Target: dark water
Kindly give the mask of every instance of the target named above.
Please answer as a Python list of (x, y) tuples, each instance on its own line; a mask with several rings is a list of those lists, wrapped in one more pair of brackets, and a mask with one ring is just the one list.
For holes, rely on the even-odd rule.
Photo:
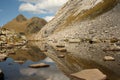
[[(80, 79), (73, 78), (70, 74), (81, 71), (81, 70), (86, 69), (90, 69), (97, 68), (107, 75), (107, 80), (120, 80), (120, 52), (105, 52), (101, 49), (107, 46), (104, 45), (106, 44), (92, 44), (92, 45), (88, 43), (78, 44), (80, 43), (64, 43), (67, 50), (67, 52), (63, 52), (57, 51), (55, 47), (47, 44), (48, 43), (34, 42), (29, 42), (28, 44), (16, 50), (16, 54), (11, 54), (7, 60), (3, 62), (0, 62), (0, 67), (3, 71), (5, 75), (5, 80), (78, 80)], [(46, 68), (39, 68), (35, 69), (27, 67), (31, 64), (37, 63), (41, 63), (39, 62), (43, 62), (50, 65), (50, 67)], [(103, 58), (105, 55), (109, 55), (114, 57), (115, 59), (115, 61), (104, 61)], [(16, 60), (20, 60), (25, 61), (23, 64), (15, 63), (14, 61)], [(61, 54), (66, 56), (63, 58), (58, 58), (58, 55), (62, 55)], [(96, 51), (97, 49), (97, 53)]]

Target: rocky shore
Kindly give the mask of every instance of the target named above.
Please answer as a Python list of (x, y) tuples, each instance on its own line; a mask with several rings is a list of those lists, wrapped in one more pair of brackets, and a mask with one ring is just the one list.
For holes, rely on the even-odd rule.
[[(9, 53), (15, 53), (14, 50), (11, 49), (18, 46), (22, 46), (26, 44), (27, 42), (27, 40), (25, 36), (17, 33), (15, 31), (11, 31), (5, 28), (1, 28), (0, 31), (0, 61), (4, 60), (6, 58)], [(4, 56), (5, 58), (3, 58)]]
[[(1, 28), (0, 31), (0, 62), (6, 60), (6, 59), (8, 56), (8, 55), (12, 53), (12, 54), (15, 53), (15, 49), (12, 49), (16, 47), (16, 49), (19, 45), (19, 47), (25, 45), (27, 42), (27, 40), (25, 36), (21, 34), (16, 33), (15, 31), (11, 31), (5, 28)], [(3, 76), (4, 78), (2, 70), (0, 70), (0, 80), (3, 80)]]

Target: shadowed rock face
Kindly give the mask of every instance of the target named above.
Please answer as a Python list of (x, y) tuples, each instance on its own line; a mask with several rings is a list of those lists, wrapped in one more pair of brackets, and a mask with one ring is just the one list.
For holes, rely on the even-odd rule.
[(31, 18), (30, 22), (27, 23), (27, 27), (26, 27), (25, 31), (27, 34), (31, 34), (32, 32), (32, 34), (35, 33), (36, 33), (41, 30), (42, 27), (47, 23), (44, 19), (36, 17), (32, 17), (34, 18)]
[(27, 18), (26, 18), (21, 14), (17, 16), (16, 19), (19, 23), (20, 22), (27, 21)]

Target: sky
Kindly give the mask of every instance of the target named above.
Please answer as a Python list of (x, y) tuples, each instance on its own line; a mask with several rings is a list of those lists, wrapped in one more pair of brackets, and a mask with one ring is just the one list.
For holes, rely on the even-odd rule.
[(2, 26), (16, 17), (17, 15), (22, 14), (26, 17), (28, 18), (37, 17), (43, 18), (48, 21), (52, 19), (53, 18), (55, 14), (62, 5), (68, 1), (69, 0), (0, 0), (0, 26)]

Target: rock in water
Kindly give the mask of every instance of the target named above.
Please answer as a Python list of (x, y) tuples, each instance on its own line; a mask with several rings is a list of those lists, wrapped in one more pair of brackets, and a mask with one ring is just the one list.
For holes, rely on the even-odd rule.
[(58, 55), (58, 58), (64, 58), (66, 56), (64, 55), (60, 54), (62, 55)]
[(115, 58), (111, 56), (105, 56), (104, 59), (106, 61), (115, 61)]
[(57, 51), (63, 52), (67, 52), (67, 49), (63, 48), (57, 48)]
[(4, 80), (4, 75), (1, 69), (0, 70), (0, 80)]
[(105, 76), (100, 70), (96, 69), (86, 69), (88, 70), (84, 70), (80, 72), (72, 74), (71, 75), (80, 79), (81, 80), (106, 80), (107, 76), (106, 78), (106, 74)]
[(41, 63), (37, 64), (33, 64), (28, 67), (35, 68), (40, 68), (45, 67), (49, 67), (49, 65), (44, 63)]
[(13, 62), (17, 63), (22, 64), (26, 61), (19, 60), (17, 60)]
[(6, 60), (8, 56), (5, 54), (0, 54), (0, 61), (2, 61)]
[(61, 48), (65, 47), (65, 45), (58, 44), (60, 45), (56, 45), (56, 47)]

